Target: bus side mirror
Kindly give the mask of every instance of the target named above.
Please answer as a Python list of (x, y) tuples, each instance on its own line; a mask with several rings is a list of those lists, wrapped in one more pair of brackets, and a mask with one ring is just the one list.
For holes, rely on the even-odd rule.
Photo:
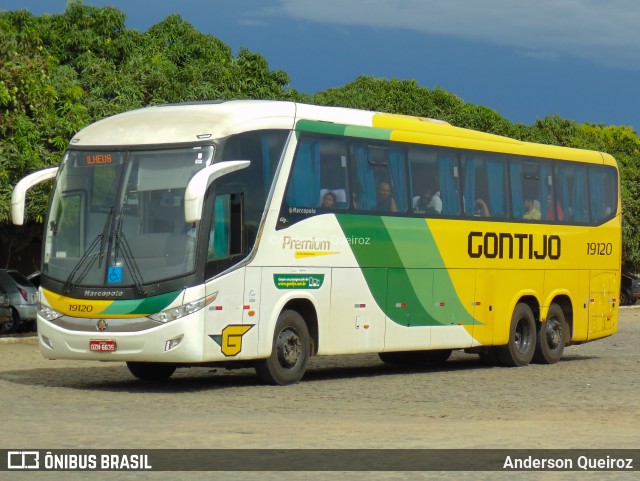
[(48, 180), (55, 178), (58, 171), (58, 167), (53, 167), (41, 170), (40, 170), (28, 175), (19, 181), (13, 189), (11, 202), (12, 206), (12, 222), (16, 225), (23, 225), (24, 221), (26, 194), (28, 190), (36, 185)]
[(185, 202), (184, 206), (185, 212), (185, 222), (190, 223), (199, 222), (201, 219), (205, 193), (213, 181), (222, 176), (247, 167), (251, 164), (249, 160), (239, 160), (237, 161), (226, 161), (213, 164), (201, 170), (192, 177), (187, 186), (185, 192)]

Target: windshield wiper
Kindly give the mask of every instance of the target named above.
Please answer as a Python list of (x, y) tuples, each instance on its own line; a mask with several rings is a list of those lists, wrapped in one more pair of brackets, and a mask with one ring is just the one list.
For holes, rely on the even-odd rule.
[(124, 259), (130, 275), (140, 295), (146, 296), (146, 291), (144, 288), (142, 275), (129, 246), (124, 233), (120, 232), (115, 232), (115, 242), (116, 246), (115, 251), (115, 259), (117, 259), (119, 252), (122, 252), (122, 256)]
[(125, 198), (120, 209), (117, 225), (114, 234), (115, 238), (114, 243), (114, 257), (113, 261), (115, 265), (121, 251), (130, 275), (140, 295), (146, 296), (146, 292), (143, 285), (143, 278), (140, 270), (131, 251), (130, 247), (122, 230), (124, 208), (127, 201), (127, 195)]
[[(95, 238), (76, 264), (67, 278), (62, 288), (63, 293), (66, 294), (74, 287), (76, 282), (80, 282), (90, 271), (96, 259), (100, 259), (99, 264), (100, 267), (105, 253), (105, 244), (106, 232), (110, 224), (113, 214), (113, 207), (111, 207), (105, 221), (102, 231)], [(82, 269), (80, 275), (75, 279), (76, 274)]]

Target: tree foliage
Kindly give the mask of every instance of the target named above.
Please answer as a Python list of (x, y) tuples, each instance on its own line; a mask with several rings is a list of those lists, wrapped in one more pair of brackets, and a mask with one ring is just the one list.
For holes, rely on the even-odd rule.
[[(530, 126), (512, 123), (490, 108), (471, 104), (439, 87), (429, 89), (412, 80), (383, 79), (362, 76), (343, 86), (312, 94), (303, 94), (289, 88), (289, 77), (284, 71), (270, 69), (265, 57), (243, 48), (235, 56), (229, 47), (214, 36), (201, 33), (178, 15), (171, 15), (145, 32), (126, 29), (124, 13), (112, 7), (96, 8), (77, 2), (69, 3), (63, 14), (36, 17), (25, 10), (0, 13), (0, 242), (18, 248), (16, 228), (9, 225), (11, 187), (29, 172), (58, 164), (69, 140), (80, 128), (101, 118), (143, 106), (184, 101), (241, 98), (285, 99), (434, 118), (446, 121), (454, 125), (528, 141), (609, 152), (617, 159), (620, 167), (623, 211), (623, 261), (627, 268), (640, 272), (640, 141), (634, 131), (627, 127), (581, 124), (552, 115), (539, 120)], [(26, 217), (33, 222), (43, 222), (50, 187), (45, 185), (30, 191)], [(34, 229), (24, 229), (19, 235), (33, 236)]]
[(311, 102), (323, 105), (343, 106), (392, 113), (400, 113), (443, 120), (457, 126), (510, 137), (521, 140), (559, 146), (596, 150), (611, 154), (617, 159), (620, 171), (623, 218), (623, 265), (625, 269), (640, 273), (640, 158), (640, 140), (635, 132), (629, 127), (582, 124), (553, 115), (537, 120), (533, 125), (513, 124), (489, 108), (466, 103), (460, 98), (437, 87), (432, 90), (419, 86), (415, 80), (388, 80), (362, 76), (347, 85), (318, 93), (311, 98)]
[[(112, 7), (96, 8), (78, 2), (69, 4), (64, 14), (36, 17), (25, 10), (0, 13), (0, 219), (4, 224), (10, 220), (10, 198), (12, 186), (27, 173), (49, 166), (58, 164), (69, 140), (80, 128), (96, 120), (128, 110), (154, 104), (210, 99), (249, 98), (288, 98), (297, 93), (286, 91), (289, 81), (286, 72), (269, 70), (267, 60), (243, 48), (235, 58), (229, 47), (213, 36), (200, 33), (178, 15), (172, 15), (143, 33), (125, 28), (125, 14)], [(50, 187), (42, 186), (29, 193), (27, 218), (41, 223), (45, 211)]]

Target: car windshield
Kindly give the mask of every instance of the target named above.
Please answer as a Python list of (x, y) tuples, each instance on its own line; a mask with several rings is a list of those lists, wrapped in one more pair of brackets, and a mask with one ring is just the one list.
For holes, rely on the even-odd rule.
[(69, 151), (65, 155), (56, 184), (48, 217), (44, 249), (43, 270), (48, 276), (71, 284), (92, 286), (108, 284), (127, 285), (157, 281), (183, 275), (193, 270), (195, 261), (193, 226), (184, 221), (184, 194), (186, 186), (194, 174), (210, 163), (213, 155), (213, 146), (199, 146), (172, 150), (91, 152), (85, 151)]

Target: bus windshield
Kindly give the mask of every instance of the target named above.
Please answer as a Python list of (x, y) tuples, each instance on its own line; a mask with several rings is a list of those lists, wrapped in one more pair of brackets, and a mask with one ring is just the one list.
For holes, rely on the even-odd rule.
[(194, 174), (211, 163), (214, 149), (211, 145), (176, 149), (145, 151), (69, 151), (65, 154), (53, 195), (44, 242), (43, 273), (71, 285), (137, 285), (177, 277), (193, 271), (195, 267), (195, 225), (185, 223), (184, 208), (184, 194), (186, 186)]

